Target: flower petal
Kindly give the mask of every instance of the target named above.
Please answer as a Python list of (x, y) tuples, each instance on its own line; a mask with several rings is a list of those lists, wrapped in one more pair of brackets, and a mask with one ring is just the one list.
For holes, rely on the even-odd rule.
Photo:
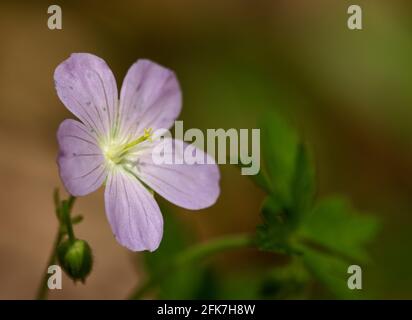
[(102, 137), (108, 135), (111, 129), (115, 124), (117, 115), (118, 95), (116, 82), (112, 72), (103, 59), (94, 55), (85, 53), (75, 53), (57, 67), (54, 74), (55, 83), (57, 92), (60, 99), (69, 110), (75, 115), (87, 126), (91, 129), (95, 130), (98, 136)]
[(106, 177), (106, 171), (104, 162), (104, 158), (95, 138), (87, 127), (78, 121), (67, 119), (62, 122), (57, 131), (57, 136), (59, 147), (58, 163), (60, 176), (67, 191), (74, 196), (80, 196), (85, 195), (94, 191), (100, 187)]
[(160, 129), (169, 129), (179, 114), (181, 109), (181, 93), (179, 84), (175, 75), (172, 71), (148, 60), (139, 60), (130, 67), (122, 85), (120, 99), (120, 126), (122, 136), (128, 136), (135, 137), (141, 135), (145, 128)]
[[(165, 157), (169, 153), (174, 159), (174, 164), (158, 164), (154, 162), (152, 156), (153, 148), (146, 151), (138, 156), (137, 169), (136, 175), (146, 184), (156, 192), (169, 201), (183, 208), (194, 210), (202, 209), (210, 206), (214, 204), (219, 196), (220, 190), (219, 184), (220, 176), (219, 170), (213, 158), (201, 150), (193, 146), (182, 142), (182, 141), (166, 138), (157, 144), (156, 149), (161, 144), (171, 143), (172, 148), (162, 147)], [(183, 160), (183, 153), (178, 150), (185, 150), (189, 147), (197, 153), (198, 157), (203, 159), (204, 164), (189, 164)]]
[(110, 173), (108, 179), (105, 192), (105, 201), (106, 213), (113, 232), (118, 242), (122, 245), (133, 251), (141, 251), (146, 250), (153, 251), (157, 249), (160, 243), (163, 232), (163, 219), (159, 208), (152, 194), (138, 181), (136, 177), (122, 169), (118, 168), (114, 168)]

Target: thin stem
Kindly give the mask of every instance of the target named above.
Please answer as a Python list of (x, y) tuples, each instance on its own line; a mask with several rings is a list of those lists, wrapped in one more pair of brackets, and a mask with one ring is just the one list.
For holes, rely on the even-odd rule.
[(165, 276), (169, 275), (172, 269), (175, 269), (182, 265), (194, 262), (213, 255), (217, 253), (234, 249), (246, 247), (254, 247), (254, 236), (247, 234), (236, 235), (223, 237), (212, 240), (205, 243), (201, 243), (193, 246), (184, 251), (180, 254), (166, 266), (163, 268), (164, 272), (160, 272), (154, 275), (145, 283), (134, 291), (129, 298), (135, 300), (140, 299), (148, 292), (160, 282), (162, 281)]
[(55, 264), (57, 259), (57, 249), (65, 234), (67, 233), (70, 241), (74, 242), (75, 238), (72, 226), (71, 211), (74, 204), (76, 197), (70, 196), (68, 200), (60, 201), (59, 193), (57, 189), (54, 192), (53, 199), (54, 197), (55, 210), (59, 223), (58, 227), (58, 231), (55, 238), (52, 250), (47, 263), (43, 276), (36, 295), (36, 300), (43, 300), (47, 298), (48, 290), (48, 286), (47, 284), (49, 276), (48, 271), (49, 266)]
[(57, 256), (56, 251), (57, 253), (57, 248), (61, 241), (64, 234), (61, 231), (59, 227), (59, 231), (58, 231), (54, 241), (53, 248), (47, 263), (42, 280), (39, 287), (36, 295), (36, 299), (39, 300), (44, 300), (47, 298), (48, 288), (47, 284), (49, 275), (48, 270), (49, 266), (55, 264)]
[(68, 212), (71, 213), (71, 211), (75, 202), (76, 199), (77, 198), (71, 195), (70, 196), (68, 200), (67, 199), (68, 205)]
[(254, 236), (247, 234), (240, 234), (238, 235), (233, 235), (222, 237), (208, 241), (208, 242), (198, 244), (191, 247), (177, 256), (176, 263), (179, 265), (186, 264), (212, 255), (216, 253), (228, 250), (239, 248), (252, 246), (254, 243)]
[(74, 232), (73, 230), (71, 216), (71, 208), (73, 204), (74, 200), (71, 200), (72, 196), (68, 201), (63, 201), (62, 203), (63, 211), (62, 209), (63, 217), (63, 221), (66, 227), (66, 229), (68, 236), (70, 242), (73, 243), (75, 240)]

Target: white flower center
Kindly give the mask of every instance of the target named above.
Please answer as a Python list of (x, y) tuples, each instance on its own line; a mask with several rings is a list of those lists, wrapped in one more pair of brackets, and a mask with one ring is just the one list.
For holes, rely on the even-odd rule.
[(114, 166), (115, 165), (123, 164), (127, 162), (127, 157), (133, 150), (137, 145), (147, 140), (151, 141), (152, 135), (152, 129), (150, 128), (148, 129), (144, 129), (144, 134), (135, 140), (129, 142), (125, 141), (127, 142), (110, 141), (102, 146), (102, 150), (106, 160), (108, 163)]

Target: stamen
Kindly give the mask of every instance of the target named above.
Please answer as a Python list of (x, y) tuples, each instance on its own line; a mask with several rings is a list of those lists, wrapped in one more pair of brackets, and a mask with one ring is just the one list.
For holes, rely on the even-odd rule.
[(127, 150), (135, 146), (140, 143), (145, 141), (148, 140), (151, 142), (152, 142), (152, 138), (153, 132), (152, 128), (145, 128), (144, 130), (144, 134), (137, 139), (125, 145), (124, 150)]
[(152, 141), (153, 129), (151, 128), (146, 129), (145, 127), (144, 132), (143, 138), (144, 137), (151, 142), (154, 142)]
[(153, 143), (152, 137), (153, 133), (153, 129), (151, 128), (145, 128), (144, 131), (143, 135), (141, 136), (137, 139), (126, 144), (122, 146), (121, 145), (113, 146), (109, 147), (107, 151), (105, 153), (107, 158), (115, 164), (119, 164), (123, 162), (125, 160), (124, 158), (131, 149), (140, 143), (144, 142), (144, 141), (148, 140)]

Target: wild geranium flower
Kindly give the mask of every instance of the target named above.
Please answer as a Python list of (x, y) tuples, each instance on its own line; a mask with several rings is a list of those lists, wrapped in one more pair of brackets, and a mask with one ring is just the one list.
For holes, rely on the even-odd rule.
[[(181, 91), (174, 72), (148, 60), (138, 60), (128, 71), (122, 86), (119, 99), (115, 78), (104, 60), (91, 54), (77, 53), (72, 55), (56, 68), (54, 76), (57, 93), (63, 103), (81, 122), (69, 119), (62, 121), (57, 133), (59, 148), (58, 164), (60, 176), (67, 191), (74, 196), (84, 196), (98, 189), (101, 185), (105, 183), (105, 204), (106, 214), (114, 234), (119, 243), (133, 251), (156, 250), (161, 240), (163, 231), (163, 220), (159, 207), (154, 198), (152, 190), (173, 203), (181, 207), (194, 210), (205, 208), (214, 204), (219, 194), (219, 171), (217, 165), (208, 161), (208, 164), (160, 164), (153, 162), (152, 149), (162, 143), (177, 142), (166, 138), (160, 139), (153, 136), (153, 132), (171, 127), (181, 111)], [(197, 148), (196, 153), (209, 157)], [(176, 147), (170, 151), (176, 153)]]

